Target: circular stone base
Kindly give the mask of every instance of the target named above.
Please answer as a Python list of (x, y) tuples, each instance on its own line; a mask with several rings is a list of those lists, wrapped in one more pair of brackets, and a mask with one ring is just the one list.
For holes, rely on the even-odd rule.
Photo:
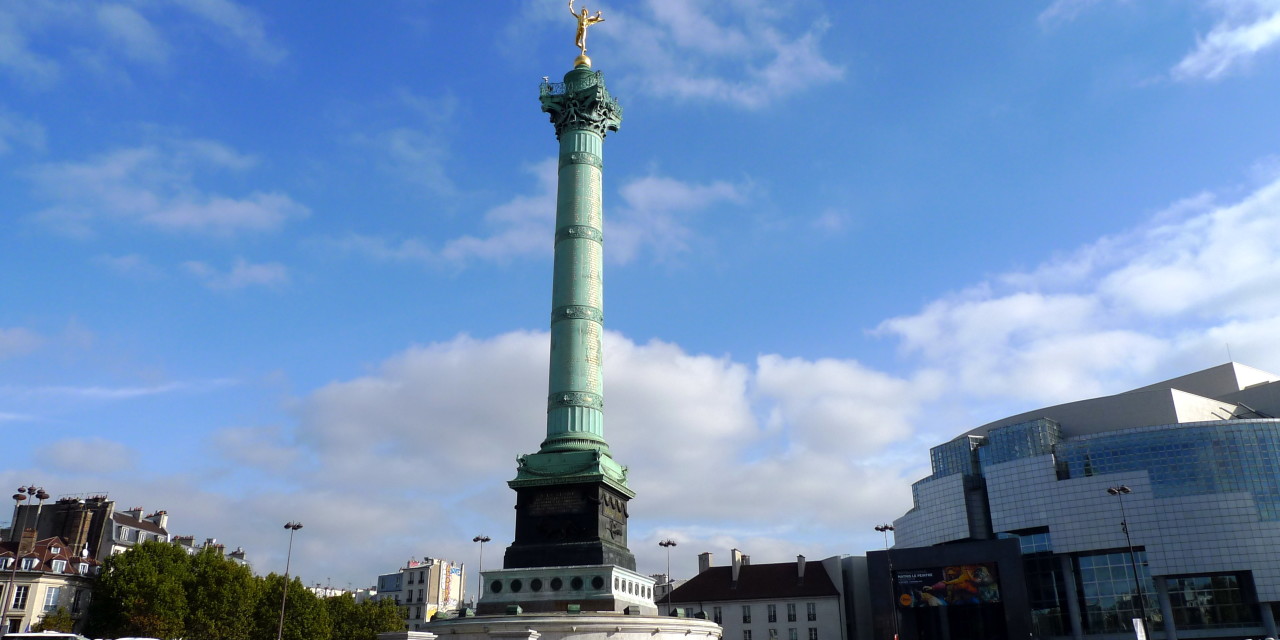
[[(721, 626), (709, 620), (662, 616), (628, 615), (624, 614), (588, 612), (467, 617), (433, 621), (425, 629), (429, 634), (444, 640), (720, 640), (722, 632)], [(388, 634), (379, 634), (379, 640), (391, 640)]]

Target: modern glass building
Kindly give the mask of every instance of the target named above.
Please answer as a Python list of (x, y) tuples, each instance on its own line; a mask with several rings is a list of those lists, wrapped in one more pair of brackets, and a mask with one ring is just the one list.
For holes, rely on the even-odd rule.
[(1233, 362), (1124, 393), (1040, 409), (983, 425), (931, 450), (932, 475), (913, 484), (914, 507), (895, 522), (896, 550), (964, 542), (1011, 537), (1019, 541), (1033, 633), (1042, 638), (1134, 637), (1134, 619), (1145, 616), (1149, 638), (1219, 639), (1277, 636), (1276, 605), (1280, 600), (1280, 418), (1280, 377)]

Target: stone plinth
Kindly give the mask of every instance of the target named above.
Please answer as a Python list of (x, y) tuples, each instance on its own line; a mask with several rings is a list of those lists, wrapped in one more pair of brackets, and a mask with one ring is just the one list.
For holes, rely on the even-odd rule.
[[(608, 613), (525, 614), (509, 616), (481, 616), (432, 621), (428, 630), (441, 640), (720, 640), (722, 633), (720, 626), (708, 620), (659, 616), (632, 615)], [(382, 633), (378, 640), (416, 640), (403, 638), (384, 638)]]
[(586, 566), (547, 567), (485, 571), (481, 574), (482, 594), (477, 608), (480, 614), (504, 614), (511, 605), (519, 605), (524, 612), (537, 613), (566, 612), (572, 605), (584, 612), (623, 612), (628, 610), (643, 615), (657, 614), (654, 598), (654, 578), (617, 566)]

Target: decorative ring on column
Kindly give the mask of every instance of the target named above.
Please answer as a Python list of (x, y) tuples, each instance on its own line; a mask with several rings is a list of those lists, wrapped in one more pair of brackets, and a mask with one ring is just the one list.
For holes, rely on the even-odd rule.
[(603, 324), (604, 318), (602, 310), (598, 308), (584, 305), (566, 305), (552, 309), (551, 320), (552, 324), (562, 320), (588, 320)]
[(602, 232), (597, 228), (585, 225), (571, 225), (557, 230), (555, 237), (555, 242), (558, 243), (563, 240), (570, 239), (587, 239), (602, 243)]
[(574, 406), (598, 409), (603, 410), (603, 397), (597, 394), (585, 392), (570, 391), (570, 392), (551, 393), (548, 398), (548, 411), (564, 407), (570, 407)]
[(582, 151), (578, 151), (565, 154), (559, 156), (559, 169), (571, 164), (586, 164), (602, 170), (602, 161), (601, 157), (593, 153)]

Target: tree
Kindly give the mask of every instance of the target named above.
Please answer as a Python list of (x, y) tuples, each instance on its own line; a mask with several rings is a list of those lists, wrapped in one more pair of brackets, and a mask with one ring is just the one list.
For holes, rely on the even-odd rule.
[(188, 608), (185, 620), (186, 637), (204, 640), (250, 640), (253, 629), (252, 615), (258, 600), (261, 580), (252, 575), (250, 569), (225, 557), (216, 549), (207, 547), (190, 558), (190, 567), (185, 582)]
[[(283, 640), (330, 640), (331, 622), (326, 606), (319, 597), (304, 587), (299, 579), (294, 578), (288, 582), (288, 595), (283, 628)], [(255, 638), (262, 640), (276, 637), (281, 613), (282, 590), (285, 586), (284, 576), (271, 573), (263, 579), (253, 617)]]
[(90, 605), (87, 634), (94, 637), (151, 637), (163, 639), (179, 638), (186, 635), (184, 622), (188, 609), (185, 585), (185, 577), (190, 566), (190, 556), (177, 544), (148, 541), (136, 545), (127, 551), (105, 559)]
[(404, 630), (405, 626), (400, 608), (391, 600), (373, 601), (369, 600), (356, 604), (350, 593), (325, 599), (326, 606), (332, 626), (332, 635), (330, 640), (375, 640), (378, 633)]
[(42, 619), (33, 629), (34, 632), (51, 631), (66, 633), (72, 632), (75, 621), (69, 612), (63, 607), (58, 607), (54, 612), (46, 614)]

